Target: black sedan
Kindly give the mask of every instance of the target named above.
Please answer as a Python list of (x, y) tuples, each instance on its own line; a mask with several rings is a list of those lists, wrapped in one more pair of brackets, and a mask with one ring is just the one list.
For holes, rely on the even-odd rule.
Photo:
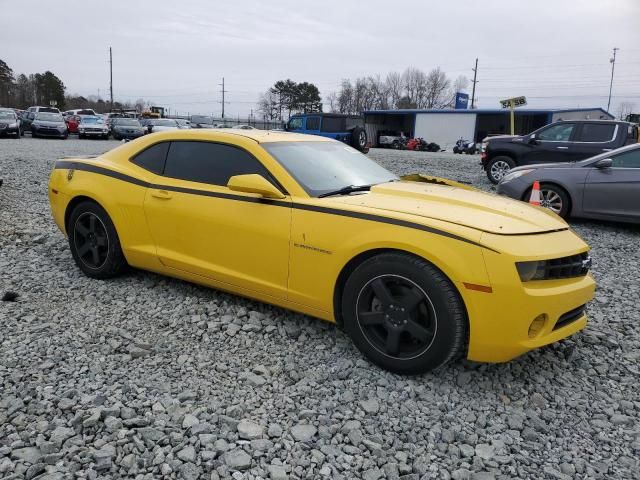
[(53, 113), (44, 112), (40, 113), (36, 113), (31, 125), (32, 138), (41, 137), (55, 137), (65, 139), (68, 137), (68, 129), (63, 116), (59, 113)]
[(578, 217), (623, 222), (640, 223), (640, 144), (635, 144), (601, 154), (579, 162), (542, 164), (532, 165), (515, 168), (502, 178), (497, 188), (498, 193), (520, 200), (528, 201), (534, 180), (540, 182), (541, 206), (546, 207), (563, 217)]
[(21, 135), (21, 123), (19, 118), (16, 114), (14, 110), (10, 109), (4, 109), (0, 108), (0, 136), (9, 135), (14, 135), (18, 140)]
[(117, 140), (126, 139), (132, 139), (137, 138), (145, 134), (146, 130), (137, 119), (127, 118), (110, 118), (110, 128), (113, 138)]

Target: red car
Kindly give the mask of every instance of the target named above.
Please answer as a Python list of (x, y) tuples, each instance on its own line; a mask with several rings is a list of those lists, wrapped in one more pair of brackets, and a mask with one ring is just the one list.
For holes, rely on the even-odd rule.
[(70, 133), (78, 133), (78, 126), (80, 122), (80, 116), (76, 115), (67, 115), (65, 118), (65, 122)]

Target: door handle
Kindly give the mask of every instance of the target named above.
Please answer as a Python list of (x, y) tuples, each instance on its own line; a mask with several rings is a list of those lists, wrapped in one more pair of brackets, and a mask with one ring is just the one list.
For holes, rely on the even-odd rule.
[(170, 192), (166, 190), (151, 190), (151, 195), (156, 198), (164, 200), (167, 200), (172, 198), (172, 196)]
[(602, 150), (603, 152), (607, 152), (613, 150), (610, 148), (603, 148)]
[(560, 149), (561, 149), (565, 150), (569, 148), (570, 147), (564, 146), (559, 146), (555, 148)]

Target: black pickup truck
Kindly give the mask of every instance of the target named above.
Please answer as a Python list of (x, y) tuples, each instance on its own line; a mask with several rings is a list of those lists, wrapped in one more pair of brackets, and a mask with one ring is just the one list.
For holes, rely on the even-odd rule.
[(489, 137), (483, 140), (481, 154), (481, 164), (491, 182), (497, 184), (513, 167), (534, 164), (577, 161), (639, 141), (638, 126), (628, 122), (603, 120), (567, 120), (550, 124), (524, 136), (503, 136)]

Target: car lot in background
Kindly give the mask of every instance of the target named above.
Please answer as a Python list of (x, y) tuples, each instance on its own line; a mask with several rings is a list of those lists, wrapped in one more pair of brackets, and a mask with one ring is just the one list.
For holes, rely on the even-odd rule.
[(96, 116), (79, 116), (80, 122), (78, 125), (78, 135), (80, 139), (87, 138), (97, 138), (108, 139), (109, 135), (109, 129), (102, 117)]
[(187, 129), (192, 128), (190, 121), (185, 119), (175, 119), (176, 123), (178, 124), (179, 128), (183, 129)]
[(58, 108), (46, 106), (32, 106), (27, 109), (28, 112), (38, 113), (42, 112), (47, 113), (60, 113), (60, 111)]
[(640, 144), (634, 144), (577, 162), (530, 165), (513, 169), (502, 178), (497, 188), (498, 193), (518, 199), (527, 201), (530, 195), (533, 181), (539, 181), (541, 185), (541, 206), (546, 207), (563, 217), (574, 217), (627, 222), (640, 223)]
[(21, 135), (21, 122), (19, 117), (13, 109), (5, 108), (0, 108), (0, 136), (12, 135), (19, 139)]
[(68, 110), (64, 112), (63, 113), (64, 116), (85, 115), (93, 116), (97, 116), (98, 114), (92, 109), (84, 108), (86, 109), (78, 109)]
[(64, 118), (66, 124), (70, 133), (78, 133), (78, 127), (81, 119), (79, 115), (65, 115)]
[(140, 123), (137, 119), (127, 118), (112, 118), (110, 122), (110, 132), (114, 139), (118, 140), (125, 139), (132, 139), (137, 138), (145, 134), (147, 131)]
[(630, 144), (639, 142), (638, 126), (627, 122), (606, 120), (568, 120), (549, 124), (529, 134), (520, 136), (497, 136), (488, 138), (483, 141), (481, 151), (481, 164), (491, 182), (496, 183), (514, 167), (542, 163), (577, 161)]
[(145, 119), (141, 119), (140, 122), (142, 126), (146, 128), (148, 133), (160, 132), (164, 131), (175, 130), (180, 129), (179, 125), (176, 120), (172, 119), (164, 118), (149, 118)]
[(68, 137), (68, 129), (63, 117), (60, 113), (40, 112), (35, 114), (30, 126), (32, 137), (55, 137), (65, 139)]
[(214, 121), (213, 117), (202, 115), (192, 115), (189, 120), (192, 128), (214, 128)]

